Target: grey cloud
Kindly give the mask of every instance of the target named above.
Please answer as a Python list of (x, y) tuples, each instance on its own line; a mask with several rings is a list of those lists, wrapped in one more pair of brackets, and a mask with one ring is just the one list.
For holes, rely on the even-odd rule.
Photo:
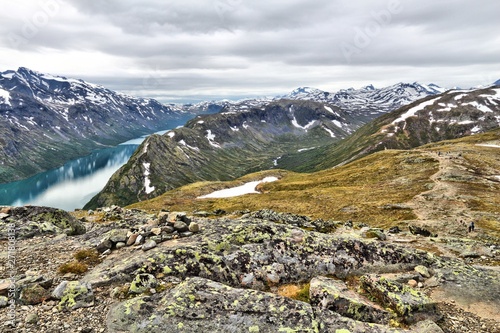
[[(478, 3), (462, 0), (433, 1), (429, 0), (381, 0), (377, 1), (325, 0), (310, 1), (302, 0), (208, 0), (159, 1), (107, 0), (95, 1), (73, 0), (43, 0), (61, 3), (61, 11), (23, 44), (14, 47), (7, 37), (14, 32), (22, 36), (23, 20), (29, 19), (40, 10), (40, 5), (31, 5), (23, 15), (0, 14), (0, 48), (7, 51), (0, 63), (12, 69), (17, 59), (9, 59), (7, 50), (17, 50), (35, 57), (48, 52), (87, 52), (93, 55), (119, 59), (129, 68), (115, 68), (117, 78), (105, 77), (92, 71), (96, 64), (88, 63), (74, 64), (88, 71), (88, 80), (131, 93), (159, 95), (158, 88), (179, 96), (194, 92), (201, 94), (231, 92), (239, 95), (246, 91), (284, 90), (299, 85), (327, 86), (339, 80), (368, 83), (374, 79), (383, 82), (411, 81), (432, 76), (441, 72), (449, 83), (458, 76), (472, 82), (472, 76), (481, 81), (499, 71), (500, 45), (498, 38), (500, 2), (489, 0)], [(155, 85), (144, 85), (143, 81), (152, 78)], [(462, 74), (468, 68), (479, 73)], [(53, 63), (54, 71), (61, 74)], [(391, 12), (395, 5), (399, 10)], [(123, 73), (129, 70), (136, 74)]]

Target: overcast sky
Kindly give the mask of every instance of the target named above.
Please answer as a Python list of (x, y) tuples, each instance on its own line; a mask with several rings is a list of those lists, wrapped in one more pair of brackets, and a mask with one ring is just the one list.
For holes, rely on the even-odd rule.
[(445, 87), (486, 85), (500, 79), (500, 0), (470, 1), (460, 0), (156, 0), (11, 0), (3, 1), (0, 13), (0, 71), (25, 67), (41, 72), (82, 79), (133, 95), (153, 97), (165, 102), (280, 95), (300, 86), (310, 86), (329, 91), (352, 87), (358, 88), (370, 84), (380, 87), (401, 82), (435, 83)]

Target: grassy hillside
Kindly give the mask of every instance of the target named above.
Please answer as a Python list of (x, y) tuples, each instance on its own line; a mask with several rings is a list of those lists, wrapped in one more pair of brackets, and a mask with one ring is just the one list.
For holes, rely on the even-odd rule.
[[(374, 226), (387, 227), (399, 224), (403, 221), (418, 220), (421, 211), (436, 209), (427, 213), (433, 220), (445, 224), (461, 219), (475, 218), (481, 226), (500, 236), (498, 219), (500, 212), (500, 178), (500, 151), (495, 147), (478, 146), (479, 143), (497, 142), (500, 138), (500, 129), (490, 133), (427, 145), (413, 150), (386, 150), (374, 153), (346, 165), (313, 173), (298, 173), (280, 170), (273, 170), (251, 174), (232, 182), (205, 182), (188, 185), (166, 193), (157, 198), (130, 206), (150, 210), (212, 211), (220, 209), (230, 212), (249, 210), (269, 209), (306, 215), (315, 218), (361, 222)], [(219, 189), (237, 186), (249, 181), (261, 179), (271, 175), (280, 177), (278, 182), (262, 184), (257, 188), (263, 193), (224, 199), (196, 199), (197, 197)], [(432, 193), (440, 185), (447, 187), (453, 195), (448, 196)], [(432, 178), (439, 173), (445, 162), (447, 171), (436, 179)], [(432, 204), (434, 194), (440, 196), (435, 208)], [(424, 203), (415, 199), (421, 196), (425, 198)]]

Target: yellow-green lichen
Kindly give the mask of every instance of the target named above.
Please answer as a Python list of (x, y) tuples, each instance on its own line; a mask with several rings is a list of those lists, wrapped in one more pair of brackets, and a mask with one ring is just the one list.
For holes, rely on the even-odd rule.
[(256, 333), (260, 332), (259, 326), (252, 326), (250, 327), (249, 328), (249, 332), (252, 333)]

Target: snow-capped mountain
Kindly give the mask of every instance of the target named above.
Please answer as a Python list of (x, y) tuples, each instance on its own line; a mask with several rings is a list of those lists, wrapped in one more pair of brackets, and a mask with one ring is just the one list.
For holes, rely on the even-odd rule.
[(349, 113), (355, 114), (359, 116), (378, 115), (392, 111), (400, 107), (408, 104), (424, 97), (441, 93), (446, 90), (434, 84), (424, 85), (415, 82), (413, 83), (401, 83), (378, 89), (371, 85), (358, 89), (349, 88), (341, 90), (335, 93), (326, 92), (318, 89), (306, 87), (297, 88), (289, 94), (279, 97), (281, 98), (299, 100), (311, 100), (334, 104)]
[(164, 105), (152, 99), (136, 98), (115, 92), (100, 86), (78, 80), (44, 74), (20, 67), (16, 72), (11, 70), (0, 73), (0, 182), (7, 182), (26, 177), (57, 166), (70, 159), (87, 154), (92, 150), (105, 145), (113, 145), (147, 133), (176, 126), (184, 123), (190, 116), (178, 109)]

